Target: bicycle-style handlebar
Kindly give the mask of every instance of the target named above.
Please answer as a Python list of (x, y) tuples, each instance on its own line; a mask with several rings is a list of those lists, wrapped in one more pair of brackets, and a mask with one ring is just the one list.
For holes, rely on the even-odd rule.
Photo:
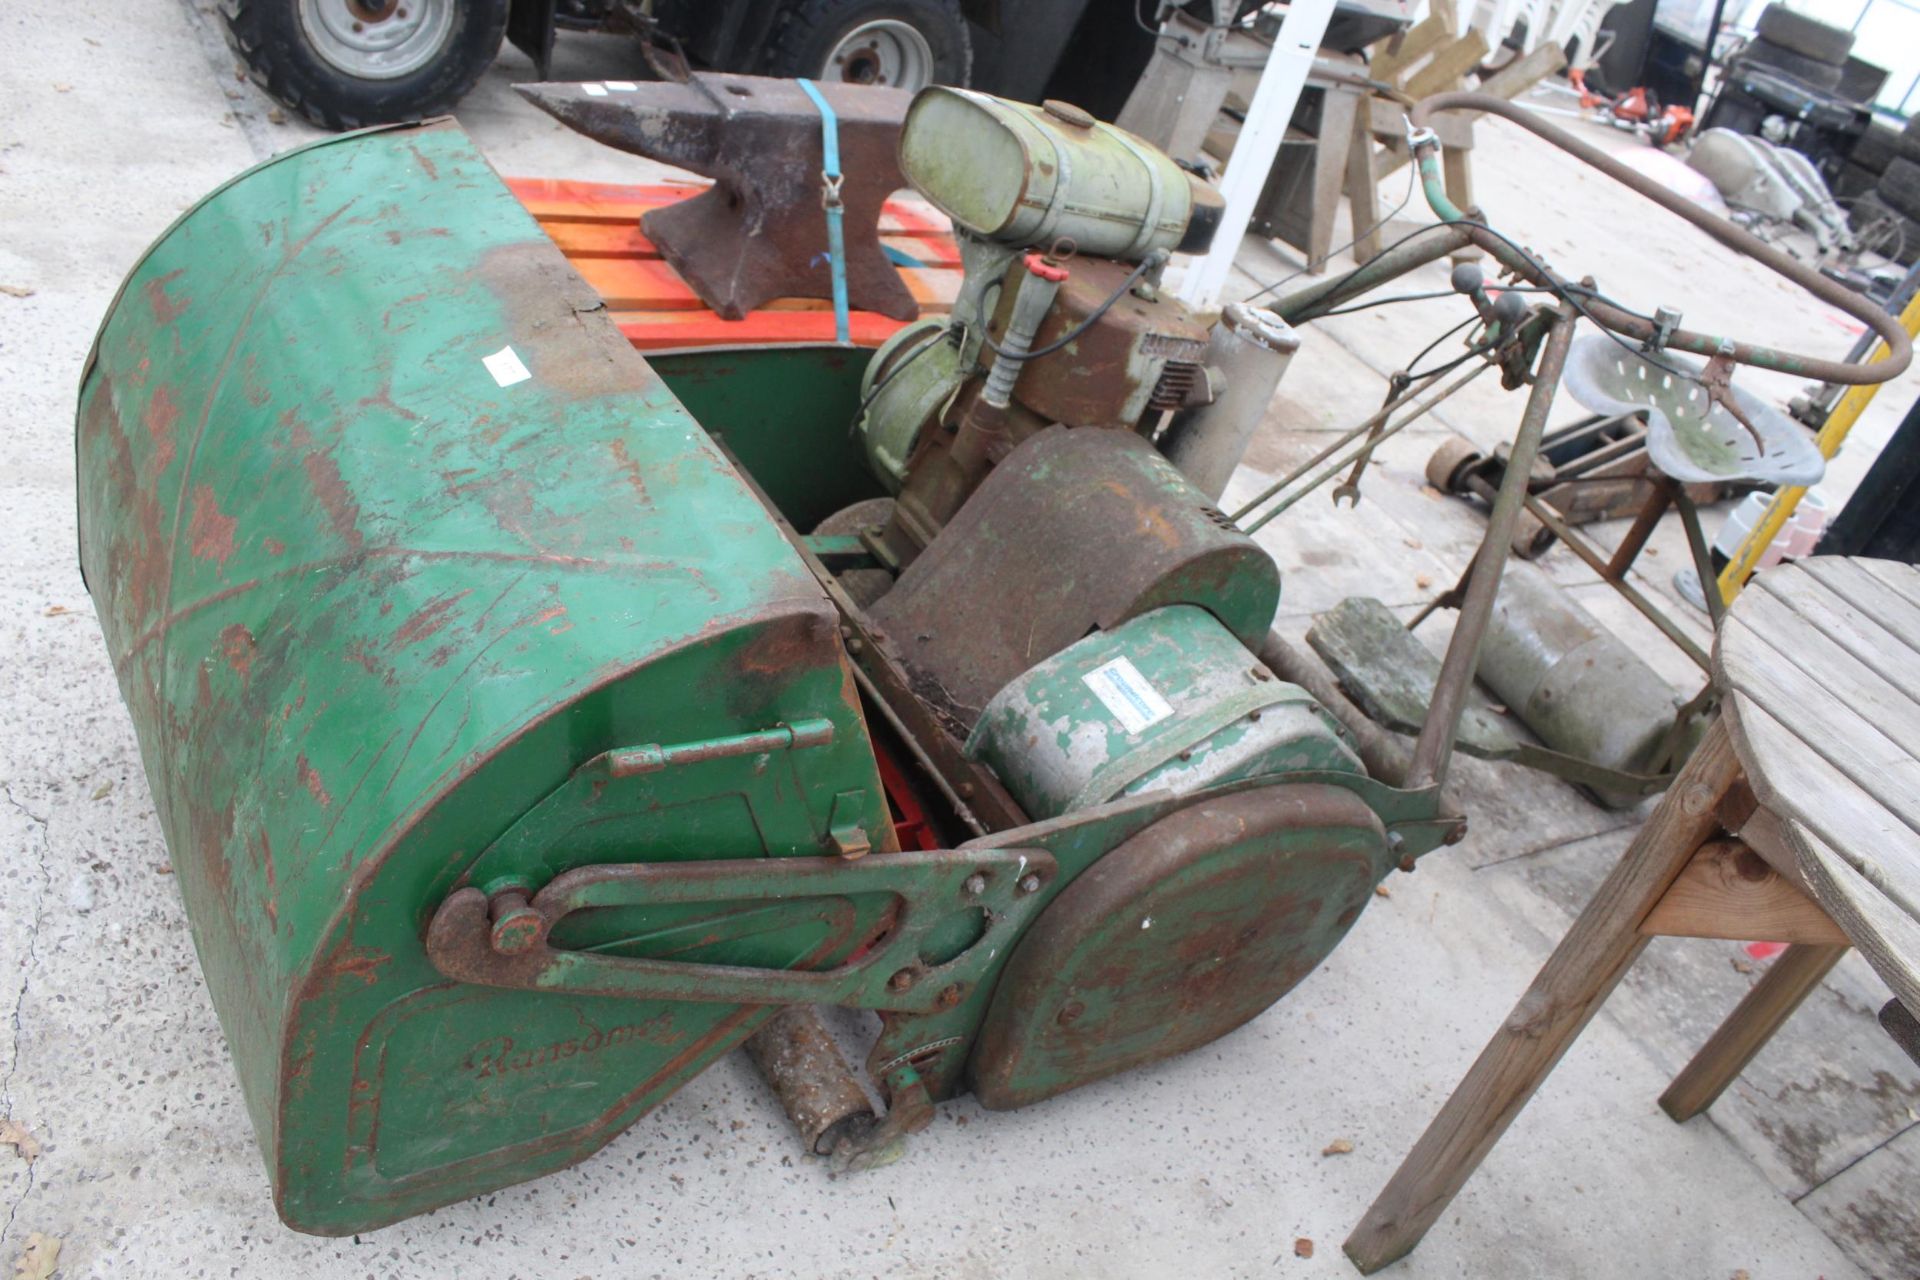
[[(1735, 361), (1833, 383), (1862, 384), (1886, 382), (1906, 371), (1913, 352), (1908, 334), (1895, 317), (1732, 223), (1696, 205), (1516, 103), (1484, 93), (1462, 91), (1437, 94), (1420, 101), (1410, 115), (1416, 134), (1410, 139), (1427, 201), (1443, 222), (1458, 224), (1481, 249), (1535, 285), (1558, 289), (1567, 285), (1540, 262), (1468, 216), (1447, 197), (1439, 163), (1439, 143), (1427, 123), (1437, 113), (1460, 110), (1486, 112), (1513, 122), (1701, 229), (1720, 243), (1763, 264), (1823, 302), (1863, 322), (1881, 336), (1889, 348), (1884, 359), (1860, 364), (1815, 357), (1680, 328), (1661, 336), (1662, 346), (1709, 357), (1724, 354)], [(1583, 292), (1579, 308), (1595, 321), (1621, 335), (1647, 341), (1656, 338), (1655, 323)]]

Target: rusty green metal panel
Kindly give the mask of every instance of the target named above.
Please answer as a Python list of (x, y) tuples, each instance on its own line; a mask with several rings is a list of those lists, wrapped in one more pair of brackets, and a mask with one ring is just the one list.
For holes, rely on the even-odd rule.
[(1176, 811), (1116, 846), (1064, 888), (1012, 952), (971, 1052), (968, 1073), (975, 1095), (990, 1110), (1023, 1106), (1127, 1069), (1187, 1052), (1241, 1026), (1277, 1001), (1309, 974), (1346, 934), (1393, 863), (1380, 818), (1357, 794), (1333, 785), (1280, 783), (1212, 798)]
[(1364, 772), (1358, 758), (1343, 739), (1345, 730), (1300, 687), (1278, 680), (1211, 613), (1184, 603), (1152, 610), (1107, 631), (1094, 632), (1015, 678), (990, 700), (967, 743), (967, 754), (989, 764), (1030, 815), (1046, 818), (1097, 805), (1121, 795), (1166, 790), (1185, 795), (1225, 781), (1313, 771)]
[(783, 345), (758, 348), (706, 348), (651, 354), (647, 360), (668, 388), (759, 486), (768, 500), (800, 531), (810, 531), (826, 517), (854, 503), (887, 494), (868, 468), (862, 442), (850, 428), (860, 409), (862, 379), (872, 352), (831, 345)]
[[(832, 610), (818, 585), (705, 433), (619, 335), (584, 285), (454, 124), (441, 122), (332, 138), (244, 173), (181, 218), (136, 268), (106, 319), (82, 383), (77, 434), (82, 563), (132, 718), (199, 952), (285, 1219), (308, 1232), (354, 1232), (551, 1170), (591, 1152), (752, 1030), (769, 1009), (500, 991), (448, 982), (426, 960), (422, 934), (434, 908), (478, 866), (494, 885), (597, 862), (820, 855), (851, 811), (879, 849), (893, 840)], [(569, 923), (572, 947), (778, 967), (834, 963), (886, 928), (884, 899), (872, 896), (793, 903), (623, 909)], [(596, 755), (646, 747), (673, 763), (608, 779), (586, 810), (541, 805)], [(671, 746), (827, 721), (828, 741), (742, 755)]]

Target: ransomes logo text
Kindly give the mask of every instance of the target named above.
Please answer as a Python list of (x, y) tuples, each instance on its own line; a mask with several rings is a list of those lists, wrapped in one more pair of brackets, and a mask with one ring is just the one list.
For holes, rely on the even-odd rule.
[(585, 1035), (520, 1049), (512, 1036), (496, 1036), (480, 1042), (468, 1053), (463, 1066), (481, 1079), (548, 1066), (582, 1054), (588, 1054), (630, 1042), (657, 1039), (670, 1031), (670, 1019), (663, 1015), (643, 1023), (624, 1025), (603, 1031), (597, 1027)]

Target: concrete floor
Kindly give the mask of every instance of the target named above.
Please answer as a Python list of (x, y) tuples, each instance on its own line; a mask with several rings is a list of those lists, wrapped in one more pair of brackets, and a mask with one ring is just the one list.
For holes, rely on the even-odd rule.
[[(1457, 769), (1474, 827), (1467, 841), (1395, 879), (1339, 951), (1290, 998), (1242, 1031), (1193, 1055), (1012, 1114), (952, 1103), (901, 1164), (842, 1182), (802, 1157), (765, 1088), (736, 1054), (578, 1168), (348, 1241), (301, 1238), (279, 1226), (192, 945), (128, 725), (73, 558), (72, 395), (93, 329), (141, 248), (192, 200), (245, 165), (308, 135), (235, 78), (209, 17), (188, 0), (74, 0), (56, 24), (22, 3), (0, 7), (0, 284), (31, 295), (0, 294), (1, 667), (11, 675), (0, 742), (0, 832), (11, 892), (0, 940), (0, 1112), (43, 1147), (32, 1164), (0, 1148), (0, 1262), (12, 1263), (33, 1231), (63, 1239), (61, 1277), (742, 1276), (1353, 1275), (1337, 1246), (1628, 839), (1635, 816), (1598, 809), (1567, 786), (1508, 767), (1464, 760)], [(1662, 1084), (1763, 969), (1737, 943), (1657, 943), (1399, 1276), (1767, 1277), (1920, 1275), (1920, 1075), (1872, 1023), (1885, 989), (1851, 957), (1707, 1119), (1675, 1127), (1653, 1105)], [(1510, 129), (1490, 128), (1475, 155), (1480, 200), (1496, 223), (1640, 307), (1677, 302), (1701, 325), (1838, 354), (1852, 341), (1848, 326)], [(1384, 450), (1357, 511), (1335, 513), (1316, 495), (1261, 535), (1288, 573), (1282, 627), (1294, 633), (1346, 594), (1373, 594), (1405, 613), (1457, 575), (1478, 533), (1477, 516), (1421, 488), (1421, 464), (1446, 429), (1492, 444), (1518, 420), (1518, 399), (1478, 388)], [(1311, 331), (1236, 491), (1245, 492), (1378, 403), (1380, 377), (1459, 316), (1445, 300), (1342, 316)], [(503, 172), (620, 179), (643, 168), (562, 131), (507, 92), (526, 64), (509, 54), (463, 107), (462, 118)], [(1561, 549), (1546, 566), (1680, 684), (1687, 667)], [(1837, 497), (1852, 485), (1920, 387), (1912, 373), (1877, 399), (1833, 473)], [(632, 74), (617, 43), (564, 41), (563, 77)], [(1247, 291), (1290, 270), (1282, 254), (1254, 245), (1243, 256)], [(1682, 550), (1663, 530), (1643, 585), (1663, 593)]]

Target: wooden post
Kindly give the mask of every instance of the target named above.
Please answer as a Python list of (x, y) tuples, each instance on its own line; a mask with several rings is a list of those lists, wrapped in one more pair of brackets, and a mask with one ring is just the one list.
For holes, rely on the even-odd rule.
[[(1330, 255), (1335, 215), (1354, 149), (1365, 150), (1366, 134), (1355, 125), (1364, 115), (1365, 91), (1336, 82), (1325, 85), (1319, 136), (1313, 162), (1308, 239), (1306, 254), (1308, 269), (1318, 271)], [(1367, 224), (1355, 224), (1355, 236), (1366, 230)]]
[(1349, 201), (1356, 262), (1363, 263), (1378, 255), (1383, 244), (1377, 176), (1374, 167), (1369, 113), (1360, 111), (1352, 121), (1346, 163), (1345, 187)]
[(1849, 949), (1846, 945), (1794, 944), (1775, 959), (1769, 969), (1662, 1094), (1658, 1103), (1675, 1122), (1683, 1122), (1708, 1109)]
[(1462, 1081), (1345, 1242), (1345, 1251), (1361, 1272), (1371, 1274), (1412, 1251), (1587, 1024), (1648, 941), (1638, 928), (1703, 843), (1717, 832), (1720, 801), (1742, 774), (1723, 720), (1716, 719), (1685, 769)]

